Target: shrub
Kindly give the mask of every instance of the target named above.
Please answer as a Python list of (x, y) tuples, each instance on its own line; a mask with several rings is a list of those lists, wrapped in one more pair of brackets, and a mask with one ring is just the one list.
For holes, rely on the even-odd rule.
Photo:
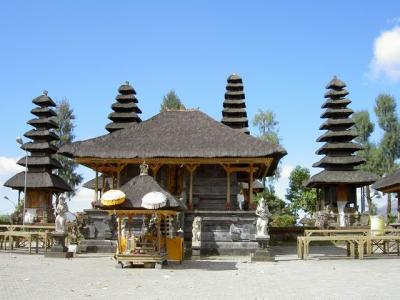
[(284, 215), (276, 215), (272, 217), (272, 219), (271, 226), (276, 227), (288, 227), (293, 226), (296, 222), (295, 216), (287, 214), (282, 214)]
[(0, 215), (0, 224), (9, 224), (11, 223), (11, 219), (10, 215)]

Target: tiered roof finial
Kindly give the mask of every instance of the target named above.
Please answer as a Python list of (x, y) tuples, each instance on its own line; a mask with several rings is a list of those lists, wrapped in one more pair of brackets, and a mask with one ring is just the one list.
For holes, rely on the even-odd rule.
[(136, 93), (134, 89), (129, 83), (129, 81), (127, 81), (122, 85), (118, 88), (119, 95), (116, 96), (116, 101), (111, 107), (115, 112), (110, 113), (108, 117), (112, 122), (106, 125), (106, 129), (110, 132), (125, 128), (133, 123), (137, 123), (141, 122), (141, 118), (137, 115), (143, 112), (137, 106), (138, 101), (135, 96)]
[(245, 95), (243, 91), (243, 83), (241, 77), (234, 73), (228, 77), (226, 89), (225, 98), (223, 105), (223, 109), (222, 113), (223, 117), (221, 122), (226, 125), (232, 128), (237, 129), (244, 133), (249, 134), (248, 126), (248, 122), (246, 110), (245, 99)]

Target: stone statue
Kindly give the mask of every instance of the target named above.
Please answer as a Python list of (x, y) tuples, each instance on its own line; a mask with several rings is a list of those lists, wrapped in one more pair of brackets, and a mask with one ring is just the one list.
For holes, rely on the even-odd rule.
[(258, 216), (256, 224), (256, 238), (259, 237), (268, 237), (268, 222), (269, 218), (271, 215), (268, 208), (266, 200), (263, 198), (261, 198), (257, 205), (256, 214)]
[(195, 216), (192, 226), (192, 247), (200, 247), (201, 241), (201, 226), (202, 218), (198, 216), (196, 218)]
[(57, 205), (56, 210), (57, 215), (55, 221), (55, 232), (60, 233), (66, 233), (67, 231), (66, 223), (67, 219), (66, 213), (68, 212), (68, 207), (63, 196), (61, 196)]

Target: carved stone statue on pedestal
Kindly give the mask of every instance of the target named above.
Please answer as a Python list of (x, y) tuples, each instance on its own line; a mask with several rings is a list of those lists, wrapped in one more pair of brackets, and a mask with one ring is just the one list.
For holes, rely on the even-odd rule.
[(192, 257), (195, 256), (200, 256), (201, 242), (201, 226), (202, 218), (198, 216), (194, 218), (192, 226)]
[(68, 248), (66, 247), (65, 242), (67, 234), (67, 224), (66, 226), (67, 218), (66, 214), (68, 211), (68, 207), (63, 196), (60, 196), (59, 201), (57, 205), (56, 210), (57, 215), (55, 221), (55, 231), (51, 233), (51, 238), (52, 236), (54, 242), (52, 247), (51, 247), (50, 251), (45, 253), (45, 257), (69, 258), (73, 256), (73, 252), (68, 252)]
[(264, 237), (269, 238), (268, 231), (268, 224), (269, 218), (271, 215), (268, 208), (267, 203), (262, 197), (257, 205), (256, 214), (258, 216), (256, 224), (256, 238), (259, 237)]
[(56, 210), (57, 215), (55, 221), (55, 232), (60, 233), (66, 233), (67, 231), (66, 223), (67, 219), (66, 213), (68, 212), (68, 207), (64, 197), (62, 196), (61, 196), (57, 205)]
[(258, 203), (256, 211), (257, 218), (256, 225), (256, 233), (255, 238), (258, 243), (259, 247), (251, 256), (251, 261), (273, 261), (275, 260), (273, 256), (271, 256), (269, 249), (269, 243), (270, 237), (268, 233), (268, 222), (271, 215), (268, 208), (266, 200), (262, 198)]

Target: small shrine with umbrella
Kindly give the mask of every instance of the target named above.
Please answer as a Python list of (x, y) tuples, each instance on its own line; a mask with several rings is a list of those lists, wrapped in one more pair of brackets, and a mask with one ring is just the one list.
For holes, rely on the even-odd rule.
[(177, 236), (178, 222), (177, 217), (177, 213), (186, 209), (186, 206), (166, 191), (155, 181), (153, 177), (148, 175), (148, 167), (145, 163), (140, 166), (141, 171), (139, 175), (131, 179), (117, 190), (109, 190), (103, 194), (98, 207), (106, 211), (111, 215), (115, 215), (117, 222), (118, 243), (115, 258), (122, 267), (129, 264), (142, 264), (145, 266), (157, 266), (161, 267), (166, 260), (173, 260), (181, 262), (183, 259), (183, 237)]

